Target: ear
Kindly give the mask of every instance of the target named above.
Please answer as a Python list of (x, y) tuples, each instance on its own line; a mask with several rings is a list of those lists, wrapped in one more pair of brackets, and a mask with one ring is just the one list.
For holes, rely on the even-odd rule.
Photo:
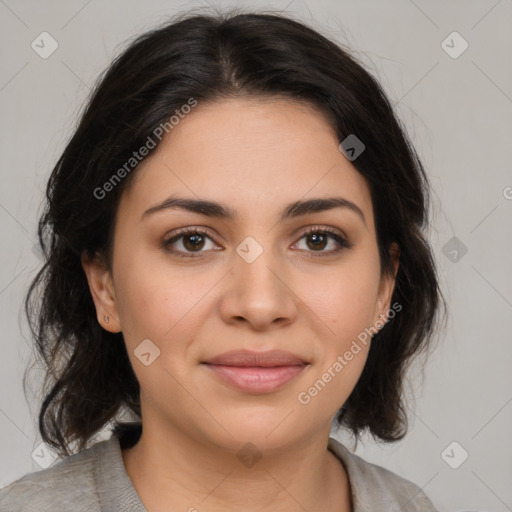
[(396, 275), (398, 271), (399, 265), (400, 250), (397, 243), (393, 242), (388, 250), (393, 264), (393, 275), (383, 275), (381, 278), (377, 303), (376, 314), (374, 321), (374, 325), (379, 321), (379, 325), (383, 324), (388, 320), (390, 305), (391, 307), (391, 300), (395, 286), (396, 279)]
[[(98, 321), (103, 328), (108, 331), (114, 333), (120, 332), (122, 329), (119, 321), (112, 276), (106, 265), (102, 256), (98, 255), (90, 256), (84, 251), (81, 257), (81, 263), (87, 278), (91, 294), (95, 305)], [(108, 318), (108, 324), (105, 319), (106, 315)]]

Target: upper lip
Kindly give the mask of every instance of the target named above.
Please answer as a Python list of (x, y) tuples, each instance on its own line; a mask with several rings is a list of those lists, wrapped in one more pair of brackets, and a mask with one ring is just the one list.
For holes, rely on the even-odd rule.
[(275, 367), (280, 366), (303, 365), (308, 363), (300, 357), (287, 351), (279, 350), (272, 350), (264, 352), (259, 352), (244, 350), (233, 350), (208, 359), (205, 363), (213, 365), (248, 367)]

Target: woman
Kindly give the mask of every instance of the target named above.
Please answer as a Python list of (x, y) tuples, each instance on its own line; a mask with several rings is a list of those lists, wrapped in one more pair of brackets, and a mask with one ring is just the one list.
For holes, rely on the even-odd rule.
[[(442, 300), (432, 253), (423, 233), (428, 215), (428, 182), (420, 162), (378, 82), (341, 47), (305, 25), (283, 15), (233, 12), (214, 15), (185, 14), (139, 37), (112, 64), (94, 90), (78, 126), (53, 171), (47, 187), (47, 208), (39, 224), (39, 239), (47, 261), (28, 291), (26, 307), (39, 353), (47, 369), (47, 393), (40, 409), (39, 426), (43, 440), (67, 458), (47, 469), (24, 476), (0, 492), (0, 510), (235, 511), (434, 511), (435, 507), (417, 485), (381, 467), (366, 462), (329, 435), (333, 421), (354, 434), (356, 441), (365, 430), (386, 443), (404, 438), (407, 423), (401, 389), (406, 367), (431, 344)], [(94, 436), (109, 424), (114, 425), (112, 438), (90, 445)], [(134, 421), (122, 423), (119, 418), (128, 411)]]

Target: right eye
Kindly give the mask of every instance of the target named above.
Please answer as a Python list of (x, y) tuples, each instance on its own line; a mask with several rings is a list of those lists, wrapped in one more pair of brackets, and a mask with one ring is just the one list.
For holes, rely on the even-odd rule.
[[(180, 257), (199, 257), (207, 240), (213, 241), (206, 230), (200, 228), (190, 227), (179, 230), (170, 238), (163, 242), (163, 246), (165, 250)], [(182, 247), (177, 249), (175, 246), (177, 243)]]

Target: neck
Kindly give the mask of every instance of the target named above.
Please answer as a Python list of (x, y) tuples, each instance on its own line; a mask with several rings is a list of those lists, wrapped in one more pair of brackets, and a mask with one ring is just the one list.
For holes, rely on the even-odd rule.
[(133, 447), (122, 449), (122, 455), (126, 471), (145, 507), (150, 512), (161, 512), (171, 510), (222, 512), (243, 509), (248, 512), (271, 509), (283, 512), (303, 512), (307, 510), (322, 510), (326, 512), (348, 512), (352, 511), (350, 488), (346, 472), (340, 460), (327, 449), (330, 427), (313, 436), (281, 449), (260, 449), (250, 445), (231, 450), (217, 446), (207, 440), (201, 443), (195, 438), (179, 430), (171, 430), (167, 423), (164, 428), (154, 423), (144, 421), (144, 428), (139, 440)]

